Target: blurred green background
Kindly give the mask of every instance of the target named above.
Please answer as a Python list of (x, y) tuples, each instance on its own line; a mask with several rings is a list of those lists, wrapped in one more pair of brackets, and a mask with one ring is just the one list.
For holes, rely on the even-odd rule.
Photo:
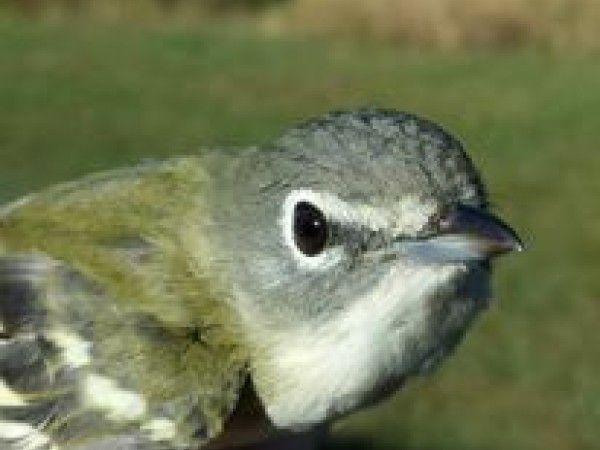
[(600, 62), (596, 45), (600, 40), (600, 4), (583, 0), (464, 0), (421, 0), (373, 0), (369, 8), (357, 0), (95, 1), (4, 0), (0, 5), (0, 201), (88, 172), (136, 162), (143, 158), (190, 153), (201, 147), (246, 145), (269, 141), (289, 124), (327, 110), (363, 106), (380, 106), (414, 111), (437, 120), (461, 136), (487, 181), (495, 208), (522, 233), (528, 252), (506, 258), (498, 264), (494, 302), (456, 353), (436, 374), (414, 381), (392, 399), (339, 423), (328, 447), (337, 449), (408, 450), (563, 450), (600, 448), (600, 285), (597, 254), (600, 250), (600, 152)]

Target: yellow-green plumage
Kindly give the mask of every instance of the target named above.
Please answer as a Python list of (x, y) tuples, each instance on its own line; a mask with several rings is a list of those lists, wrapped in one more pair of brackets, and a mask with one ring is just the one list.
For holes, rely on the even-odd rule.
[[(42, 252), (77, 265), (78, 269), (105, 284), (108, 293), (125, 301), (134, 300), (136, 308), (142, 307), (160, 316), (162, 321), (178, 324), (180, 320), (189, 320), (189, 312), (172, 305), (164, 309), (165, 282), (171, 288), (176, 288), (178, 298), (194, 298), (188, 307), (194, 307), (199, 293), (206, 295), (211, 288), (204, 283), (206, 277), (197, 273), (210, 267), (197, 267), (198, 260), (193, 257), (188, 245), (203, 245), (199, 219), (207, 214), (204, 198), (208, 175), (197, 158), (183, 158), (176, 160), (93, 176), (78, 182), (64, 184), (43, 193), (32, 196), (15, 208), (11, 208), (0, 220), (0, 240), (5, 252)], [(141, 252), (136, 264), (131, 260), (136, 252)], [(200, 280), (188, 276), (190, 272), (200, 276)]]
[[(219, 433), (234, 406), (245, 376), (247, 361), (235, 317), (228, 304), (226, 284), (219, 282), (218, 262), (212, 262), (203, 240), (202, 225), (211, 219), (205, 200), (210, 178), (202, 158), (189, 157), (93, 176), (78, 182), (64, 184), (0, 210), (0, 259), (18, 256), (53, 260), (35, 286), (46, 313), (43, 329), (68, 328), (84, 335), (93, 342), (93, 359), (89, 366), (80, 369), (120, 381), (142, 395), (148, 406), (148, 413), (134, 422), (150, 420), (153, 408), (166, 404), (183, 404), (181, 414), (189, 414), (194, 407), (202, 413), (201, 424), (186, 423), (187, 417), (173, 417), (178, 422), (181, 444), (205, 440)], [(69, 421), (69, 416), (46, 427), (49, 432)], [(128, 424), (114, 421), (116, 429), (127, 428)], [(193, 426), (207, 427), (201, 434)], [(6, 323), (7, 331), (19, 333)]]

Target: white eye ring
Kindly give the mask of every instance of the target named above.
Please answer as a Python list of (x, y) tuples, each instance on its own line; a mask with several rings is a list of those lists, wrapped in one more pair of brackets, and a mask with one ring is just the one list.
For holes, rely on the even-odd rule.
[(343, 249), (340, 247), (329, 247), (325, 246), (323, 250), (313, 255), (308, 255), (299, 248), (294, 233), (294, 225), (296, 209), (299, 203), (307, 203), (313, 206), (322, 212), (325, 217), (327, 217), (328, 206), (332, 203), (340, 203), (340, 200), (329, 194), (315, 192), (307, 189), (292, 190), (285, 199), (283, 203), (281, 220), (280, 221), (284, 242), (291, 251), (294, 258), (300, 267), (312, 270), (324, 270), (333, 266), (339, 262), (343, 255)]

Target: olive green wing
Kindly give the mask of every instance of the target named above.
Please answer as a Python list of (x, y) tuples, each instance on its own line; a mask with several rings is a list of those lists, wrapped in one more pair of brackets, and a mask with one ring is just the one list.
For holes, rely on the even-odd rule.
[(245, 378), (247, 361), (233, 311), (228, 307), (226, 283), (217, 276), (218, 264), (202, 254), (202, 214), (206, 215), (201, 195), (209, 182), (199, 159), (187, 158), (91, 178), (42, 193), (0, 211), (0, 448), (12, 450), (88, 449), (92, 450), (125, 449), (161, 450), (198, 448), (220, 433), (237, 402)]

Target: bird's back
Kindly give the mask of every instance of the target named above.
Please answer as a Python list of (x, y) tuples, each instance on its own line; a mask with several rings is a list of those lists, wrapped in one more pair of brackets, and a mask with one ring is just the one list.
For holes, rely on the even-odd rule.
[(94, 176), (35, 194), (0, 210), (0, 448), (11, 450), (42, 450), (58, 448), (106, 449), (123, 448), (163, 449), (196, 447), (218, 433), (236, 400), (243, 377), (244, 357), (233, 334), (223, 332), (230, 318), (216, 284), (208, 281), (208, 264), (190, 256), (189, 247), (202, 245), (197, 217), (205, 213), (202, 193), (210, 180), (200, 158), (183, 158)]

